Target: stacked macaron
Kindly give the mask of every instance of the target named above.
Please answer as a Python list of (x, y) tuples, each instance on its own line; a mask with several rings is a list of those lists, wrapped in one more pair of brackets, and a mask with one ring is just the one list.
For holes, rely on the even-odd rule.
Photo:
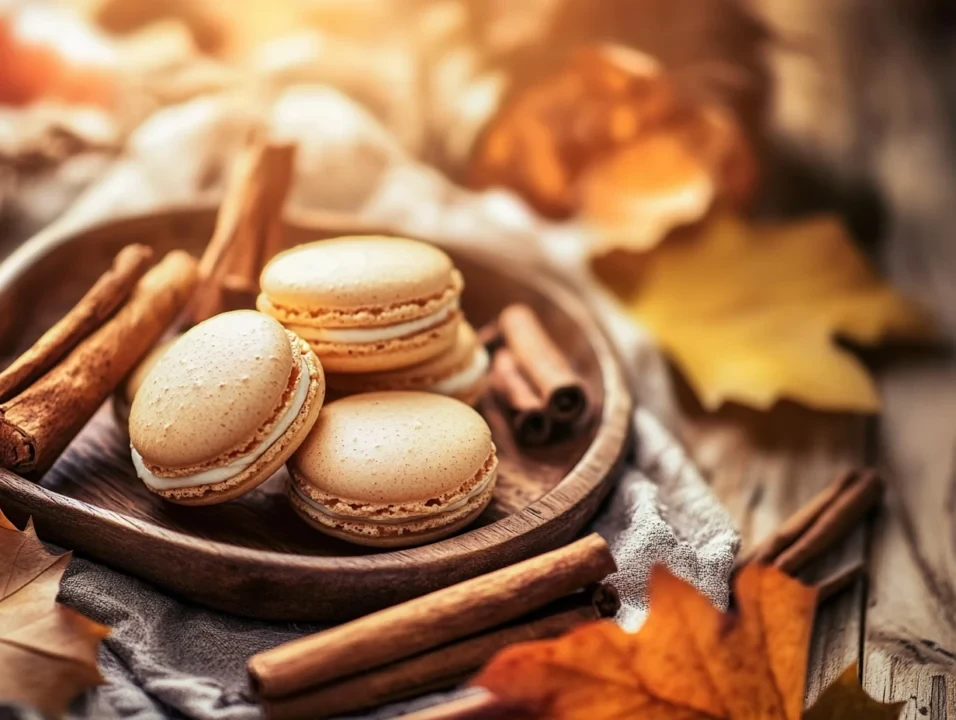
[(307, 522), (324, 533), (359, 544), (381, 547), (417, 545), (444, 537), (472, 522), (490, 502), (497, 477), (497, 459), (488, 424), (477, 412), (464, 403), (433, 393), (397, 391), (354, 395), (327, 404), (316, 425), (288, 464), (292, 478), (290, 497), (293, 507)]
[[(151, 491), (172, 502), (188, 505), (214, 504), (237, 497), (261, 484), (287, 462), (291, 477), (289, 500), (302, 519), (326, 534), (360, 544), (387, 547), (409, 546), (443, 538), (473, 521), (490, 502), (497, 478), (497, 459), (488, 424), (472, 407), (484, 390), (489, 357), (459, 308), (463, 279), (445, 252), (424, 243), (400, 238), (352, 237), (306, 244), (277, 255), (264, 269), (256, 311), (234, 311), (215, 316), (154, 351), (130, 377), (117, 402), (131, 401), (129, 429), (132, 458), (138, 475)], [(323, 407), (326, 382), (348, 396)]]
[(464, 281), (446, 253), (433, 246), (409, 239), (377, 236), (358, 236), (319, 241), (295, 247), (274, 257), (263, 270), (257, 307), (309, 342), (325, 369), (330, 389), (345, 393), (385, 390), (419, 390), (436, 392), (474, 403), (483, 393), (489, 358), (462, 316), (459, 303)]
[(140, 383), (130, 409), (129, 428), (132, 457), (138, 475), (151, 491), (172, 502), (189, 505), (213, 504), (234, 498), (261, 484), (282, 466), (303, 441), (316, 422), (325, 397), (324, 371), (308, 345), (269, 316), (251, 310), (220, 314), (192, 328), (161, 353)]

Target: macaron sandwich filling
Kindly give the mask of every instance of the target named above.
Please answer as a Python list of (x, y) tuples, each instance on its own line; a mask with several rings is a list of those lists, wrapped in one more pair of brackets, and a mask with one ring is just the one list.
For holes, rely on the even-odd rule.
[[(277, 408), (275, 416), (265, 425), (262, 432), (267, 432), (264, 439), (255, 444), (255, 440), (238, 449), (199, 466), (170, 470), (147, 464), (135, 448), (131, 448), (133, 462), (138, 475), (148, 487), (158, 490), (172, 490), (225, 482), (243, 473), (257, 460), (262, 457), (277, 440), (287, 432), (304, 407), (309, 391), (311, 373), (305, 356), (300, 354), (299, 364), (294, 364), (288, 386)], [(293, 352), (297, 351), (298, 338), (292, 338)]]
[(243, 310), (220, 314), (193, 327), (160, 355), (142, 382), (133, 399), (129, 420), (131, 455), (137, 474), (150, 490), (171, 501), (191, 506), (224, 502), (251, 490), (278, 470), (305, 439), (317, 419), (325, 397), (324, 370), (306, 342), (265, 314)]
[[(459, 302), (457, 295), (453, 295), (433, 313), (416, 319), (379, 326), (355, 327), (323, 327), (286, 323), (287, 327), (307, 340), (317, 342), (355, 344), (375, 343), (393, 340), (421, 333), (442, 325), (458, 316)], [(377, 314), (381, 318), (386, 312)]]
[(459, 370), (444, 378), (438, 380), (431, 386), (431, 390), (444, 395), (455, 396), (472, 387), (484, 377), (488, 370), (490, 362), (488, 351), (481, 345), (476, 350), (470, 362)]

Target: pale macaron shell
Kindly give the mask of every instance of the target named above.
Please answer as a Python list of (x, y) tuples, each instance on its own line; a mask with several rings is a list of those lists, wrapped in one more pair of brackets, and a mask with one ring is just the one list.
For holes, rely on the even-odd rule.
[(435, 394), (416, 392), (382, 392), (352, 396), (328, 403), (309, 436), (289, 462), (290, 468), (298, 479), (322, 493), (375, 512), (395, 506), (406, 511), (440, 511), (441, 505), (455, 501), (459, 488), (476, 477), (494, 451), (490, 430), (484, 419), (473, 409), (461, 402)]
[(130, 440), (147, 464), (170, 470), (200, 466), (249, 443), (272, 417), (288, 385), (295, 360), (286, 330), (274, 319), (254, 311), (236, 311), (218, 315), (192, 328), (162, 355), (147, 375), (133, 402), (130, 418)]
[(113, 393), (113, 405), (114, 415), (124, 432), (128, 431), (129, 418), (131, 406), (136, 394), (149, 372), (164, 352), (176, 342), (181, 335), (176, 335), (159, 342), (133, 370)]
[(163, 354), (182, 336), (176, 335), (157, 344), (130, 374), (123, 386), (125, 397), (128, 403), (132, 404), (136, 394), (151, 370), (155, 365)]
[[(433, 392), (435, 385), (469, 367), (475, 359), (476, 353), (484, 351), (472, 326), (464, 320), (459, 323), (455, 343), (445, 352), (411, 366), (384, 371), (364, 373), (329, 373), (326, 377), (329, 390), (349, 394), (393, 390), (412, 390)], [(480, 398), (484, 391), (487, 381), (487, 372), (469, 386), (451, 396), (471, 405)]]
[(424, 361), (448, 351), (455, 343), (461, 318), (461, 311), (457, 311), (442, 323), (412, 335), (375, 343), (355, 344), (308, 341), (312, 348), (321, 359), (324, 368), (329, 372), (349, 374), (385, 371), (410, 366)]
[(197, 506), (221, 503), (243, 495), (262, 484), (283, 467), (289, 458), (305, 440), (318, 419), (324, 400), (325, 386), (322, 368), (316, 357), (304, 342), (299, 340), (299, 349), (309, 369), (310, 383), (306, 399), (300, 411), (287, 430), (256, 460), (243, 472), (223, 482), (195, 487), (161, 491), (147, 488), (165, 499), (182, 505)]
[(261, 294), (256, 306), (287, 324), (314, 325), (320, 327), (373, 327), (398, 323), (430, 315), (461, 293), (462, 281), (449, 256), (438, 248), (423, 242), (404, 238), (380, 236), (355, 236), (318, 241), (298, 246), (277, 255), (265, 266), (260, 278)]
[(303, 441), (314, 424), (324, 401), (325, 383), (321, 365), (307, 344), (273, 319), (253, 311), (238, 311), (215, 316), (189, 331), (164, 351), (149, 371), (134, 399), (130, 422), (131, 445), (159, 472), (190, 474), (195, 467), (206, 469), (230, 463), (241, 451), (267, 436), (290, 400), (288, 393), (301, 380), (308, 383), (304, 403), (287, 429), (265, 451), (240, 473), (218, 483), (162, 490), (146, 487), (167, 500), (185, 505), (203, 505), (224, 502), (254, 489), (278, 470)]
[[(308, 524), (325, 533), (354, 543), (376, 547), (404, 547), (434, 541), (454, 533), (474, 520), (491, 500), (497, 478), (497, 459), (489, 428), (480, 414), (461, 402), (435, 394), (415, 392), (385, 392), (351, 396), (328, 404), (320, 420), (288, 465), (293, 479), (289, 495), (293, 508)], [(299, 498), (297, 488), (318, 504), (341, 516), (332, 517)]]

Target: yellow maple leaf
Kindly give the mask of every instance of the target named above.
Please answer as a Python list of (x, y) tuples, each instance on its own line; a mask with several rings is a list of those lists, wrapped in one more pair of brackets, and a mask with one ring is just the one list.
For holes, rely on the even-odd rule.
[(45, 548), (36, 535), (31, 522), (21, 532), (0, 512), (0, 701), (24, 702), (50, 715), (63, 714), (74, 697), (85, 689), (104, 682), (96, 663), (99, 643), (108, 634), (109, 629), (56, 602), (61, 577), (69, 562), (71, 554), (53, 555)]
[(715, 214), (699, 225), (685, 229), (651, 251), (638, 255), (618, 251), (593, 260), (594, 272), (623, 304), (629, 314), (648, 330), (683, 373), (705, 408), (713, 410), (728, 400), (766, 410), (783, 397), (819, 410), (873, 412), (880, 408), (876, 386), (857, 356), (834, 342), (838, 336), (861, 345), (873, 345), (889, 339), (922, 341), (933, 337), (933, 327), (927, 315), (881, 280), (855, 246), (841, 223), (835, 218), (821, 217), (793, 223), (754, 225), (729, 214)]

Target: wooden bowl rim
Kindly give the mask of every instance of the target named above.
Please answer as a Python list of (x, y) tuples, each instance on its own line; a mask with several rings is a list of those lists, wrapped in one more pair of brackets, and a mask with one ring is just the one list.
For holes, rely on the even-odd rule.
[[(163, 544), (181, 547), (185, 553), (203, 552), (227, 563), (247, 564), (251, 561), (285, 569), (309, 571), (386, 571), (407, 568), (409, 563), (436, 564), (490, 550), (558, 520), (597, 488), (628, 449), (632, 401), (615, 351), (586, 306), (568, 289), (547, 273), (520, 273), (506, 265), (495, 264), (495, 271), (550, 297), (578, 324), (595, 354), (604, 386), (603, 409), (597, 433), (580, 459), (554, 488), (520, 511), (488, 525), (428, 545), (362, 556), (338, 556), (306, 555), (239, 546), (163, 528), (149, 520), (136, 518), (137, 532)], [(129, 215), (60, 232), (54, 225), (27, 241), (0, 264), (0, 297), (9, 292), (30, 267), (63, 245), (80, 240), (85, 235), (155, 219), (168, 221), (214, 213), (216, 206), (165, 208), (161, 211)], [(129, 524), (114, 512), (52, 491), (0, 467), (0, 475), (33, 502), (56, 503), (118, 528)], [(327, 232), (328, 228), (342, 229), (342, 234), (402, 234), (335, 213), (311, 212), (307, 215), (286, 216), (286, 224), (306, 231)], [(452, 251), (465, 254), (483, 264), (491, 264), (495, 255), (456, 246)], [(562, 512), (552, 513), (546, 500), (560, 495)], [(615, 463), (608, 467), (600, 458), (615, 457)], [(463, 552), (462, 540), (472, 549)], [(422, 550), (427, 551), (422, 559), (415, 556)]]

